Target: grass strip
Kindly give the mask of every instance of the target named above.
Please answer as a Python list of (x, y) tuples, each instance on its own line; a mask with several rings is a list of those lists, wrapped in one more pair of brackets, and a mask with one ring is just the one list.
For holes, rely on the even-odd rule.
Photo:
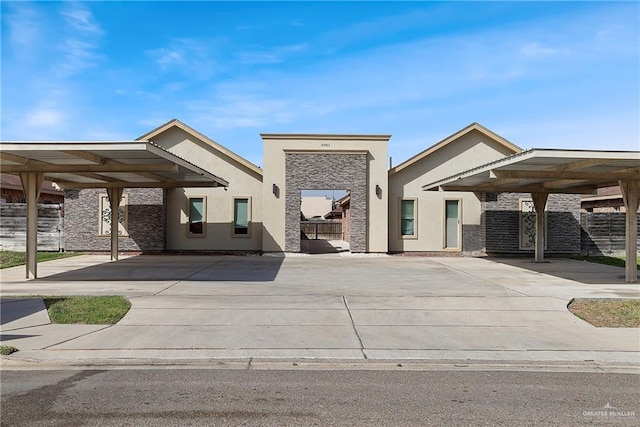
[(6, 345), (0, 345), (0, 355), (9, 355), (13, 353), (18, 351), (18, 349), (14, 347)]
[[(16, 251), (0, 250), (0, 269), (2, 269), (26, 264), (26, 252)], [(76, 253), (66, 252), (37, 252), (37, 258), (38, 262), (41, 262), (56, 259), (71, 257), (77, 255)]]
[(573, 299), (568, 306), (569, 311), (581, 319), (597, 327), (624, 328), (640, 328), (640, 299)]
[(114, 324), (121, 320), (131, 307), (130, 302), (125, 298), (121, 296), (58, 296), (54, 297), (42, 297), (52, 323), (65, 324)]
[[(583, 260), (589, 262), (597, 263), (615, 266), (621, 267), (625, 268), (625, 257), (623, 256), (618, 257), (612, 256), (574, 256), (573, 259)], [(637, 262), (638, 267), (640, 270), (640, 257), (638, 257)]]

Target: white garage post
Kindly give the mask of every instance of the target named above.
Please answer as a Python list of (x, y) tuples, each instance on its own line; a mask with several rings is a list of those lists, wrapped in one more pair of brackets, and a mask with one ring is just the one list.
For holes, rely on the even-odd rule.
[(109, 199), (111, 212), (111, 228), (110, 233), (111, 239), (111, 243), (110, 247), (111, 251), (111, 261), (118, 261), (118, 239), (119, 217), (119, 207), (122, 196), (123, 190), (122, 188), (107, 188), (107, 194)]
[(619, 181), (626, 210), (625, 221), (625, 247), (626, 251), (625, 272), (625, 276), (626, 282), (633, 283), (637, 281), (637, 230), (638, 232), (637, 221), (638, 217), (637, 213), (640, 201), (640, 181)]
[(43, 173), (21, 173), (20, 177), (27, 204), (27, 219), (26, 242), (27, 263), (26, 264), (26, 279), (37, 279), (37, 232), (38, 212), (37, 201), (39, 197), (43, 182)]
[(546, 203), (548, 198), (548, 193), (531, 193), (532, 199), (534, 204), (534, 208), (536, 212), (535, 251), (535, 262), (544, 262), (545, 234), (545, 215), (544, 215)]

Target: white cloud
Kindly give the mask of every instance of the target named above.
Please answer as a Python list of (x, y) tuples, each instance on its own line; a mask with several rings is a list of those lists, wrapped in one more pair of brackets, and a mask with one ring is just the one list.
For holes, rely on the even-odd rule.
[(247, 50), (238, 53), (238, 59), (240, 63), (247, 64), (273, 64), (285, 62), (292, 54), (302, 53), (308, 49), (310, 45), (304, 43), (290, 45), (273, 47), (274, 48), (264, 49)]
[[(528, 145), (533, 135), (567, 136), (557, 140), (569, 145), (572, 130), (543, 126), (546, 120), (578, 124), (605, 119), (593, 109), (600, 104), (602, 111), (615, 111), (621, 131), (616, 133), (620, 144), (629, 144), (634, 129), (637, 146), (638, 120), (617, 114), (626, 110), (637, 115), (638, 105), (629, 103), (630, 93), (638, 89), (637, 77), (629, 77), (637, 67), (638, 38), (637, 21), (614, 11), (607, 18), (578, 11), (529, 21), (523, 17), (503, 25), (469, 25), (462, 29), (458, 19), (473, 21), (469, 16), (455, 17), (447, 4), (414, 5), (420, 11), (384, 16), (372, 22), (339, 24), (344, 19), (328, 23), (316, 32), (314, 24), (305, 29), (305, 40), (290, 26), (294, 18), (286, 17), (278, 29), (290, 32), (290, 40), (269, 46), (270, 37), (258, 38), (276, 25), (272, 20), (248, 20), (232, 28), (228, 38), (167, 37), (146, 31), (157, 23), (140, 30), (146, 39), (138, 41), (147, 60), (110, 64), (102, 53), (101, 37), (122, 23), (101, 27), (90, 9), (91, 3), (4, 3), (3, 8), (14, 15), (2, 17), (10, 47), (3, 52), (3, 78), (21, 88), (3, 87), (3, 129), (24, 137), (83, 137), (109, 134), (92, 126), (118, 129), (134, 137), (175, 117), (190, 124), (246, 156), (257, 156), (258, 132), (330, 132), (393, 133), (390, 149), (396, 164), (472, 121), (479, 121), (500, 133), (508, 127), (499, 124), (523, 124), (532, 116), (540, 119), (523, 133), (504, 133), (517, 144)], [(39, 78), (66, 90), (57, 94), (32, 83)], [(601, 126), (617, 127), (614, 117)], [(22, 60), (17, 62), (15, 55), (27, 52)], [(344, 55), (321, 55), (330, 51)], [(250, 28), (252, 33), (233, 31)]]
[(86, 69), (94, 66), (102, 59), (102, 55), (97, 53), (97, 48), (95, 43), (90, 42), (77, 39), (67, 39), (58, 47), (63, 54), (64, 60), (54, 66), (55, 73), (63, 77), (67, 77), (81, 72)]
[[(393, 133), (394, 161), (400, 161), (436, 142), (432, 135), (440, 133), (445, 136), (477, 120), (490, 127), (507, 116), (517, 122), (545, 112), (547, 118), (556, 116), (585, 123), (580, 117), (592, 107), (588, 105), (560, 105), (563, 99), (574, 99), (561, 82), (582, 78), (589, 68), (591, 57), (576, 60), (578, 51), (589, 52), (597, 48), (589, 45), (598, 31), (583, 27), (584, 19), (563, 20), (563, 31), (550, 31), (554, 26), (544, 22), (519, 23), (511, 27), (485, 27), (470, 33), (449, 32), (393, 44), (380, 42), (367, 49), (356, 49), (347, 56), (314, 57), (306, 66), (302, 60), (293, 67), (251, 67), (233, 75), (222, 74), (213, 86), (206, 84), (196, 92), (184, 92), (179, 103), (184, 111), (183, 120), (206, 132), (210, 129), (213, 137), (226, 134), (236, 139), (235, 133), (280, 131)], [(245, 50), (239, 58), (257, 63), (280, 60), (276, 47), (262, 51)], [(316, 53), (328, 46), (317, 40), (299, 46), (301, 53), (308, 47)], [(352, 29), (358, 34), (372, 30), (366, 25)], [(249, 58), (249, 53), (262, 52), (264, 57)], [(528, 142), (516, 137), (513, 143), (524, 144)], [(414, 15), (414, 24), (421, 18)], [(581, 87), (583, 93), (591, 90)]]
[(7, 2), (1, 7), (6, 8), (3, 20), (8, 28), (8, 38), (11, 44), (19, 48), (15, 51), (19, 52), (23, 49), (29, 49), (33, 47), (40, 37), (42, 25), (40, 16), (36, 10), (25, 3), (17, 2)]
[(283, 99), (269, 99), (255, 95), (237, 95), (217, 98), (215, 102), (203, 100), (193, 102), (189, 101), (185, 106), (194, 117), (195, 122), (208, 122), (217, 128), (223, 129), (236, 128), (259, 128), (271, 123), (286, 123), (292, 119), (290, 101)]
[(184, 52), (179, 50), (160, 49), (154, 52), (158, 54), (156, 61), (159, 65), (165, 66), (170, 65), (180, 65), (185, 63)]
[(64, 19), (66, 27), (61, 29), (64, 39), (58, 44), (58, 50), (62, 52), (62, 60), (54, 64), (54, 72), (60, 77), (70, 77), (96, 65), (103, 57), (98, 51), (100, 37), (104, 34), (99, 24), (95, 22), (93, 15), (89, 9), (78, 3), (73, 2), (64, 5), (67, 6), (60, 13)]
[(102, 34), (102, 28), (94, 19), (92, 12), (83, 5), (76, 2), (71, 2), (66, 4), (68, 7), (64, 10), (61, 13), (64, 18), (66, 23), (75, 30), (87, 34)]
[(156, 49), (148, 50), (147, 53), (164, 72), (173, 71), (182, 73), (192, 78), (206, 79), (217, 73), (221, 67), (220, 63), (214, 57), (215, 49), (217, 45), (226, 43), (223, 39), (209, 41), (199, 40), (188, 38), (176, 38), (171, 40), (168, 46)]
[(11, 111), (10, 118), (7, 122), (7, 133), (15, 139), (59, 139), (61, 131), (67, 127), (68, 121), (73, 109), (69, 106), (70, 95), (67, 89), (62, 85), (52, 83), (43, 79), (36, 79), (30, 82), (32, 93), (37, 94), (26, 98), (19, 104), (14, 105)]
[(527, 57), (538, 58), (544, 58), (555, 55), (561, 52), (559, 49), (557, 49), (545, 46), (543, 44), (536, 42), (532, 42), (525, 45), (521, 48), (522, 54)]
[(53, 126), (58, 126), (63, 121), (65, 116), (59, 108), (54, 107), (38, 106), (35, 110), (31, 111), (26, 114), (25, 121), (27, 126), (32, 127), (39, 128)]

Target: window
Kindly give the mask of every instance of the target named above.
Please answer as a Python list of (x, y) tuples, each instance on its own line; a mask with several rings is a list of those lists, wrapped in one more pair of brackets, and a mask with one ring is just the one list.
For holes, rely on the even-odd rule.
[(416, 221), (416, 217), (417, 199), (402, 199), (400, 202), (400, 233), (401, 237), (406, 238), (413, 238), (417, 237)]
[(196, 237), (205, 237), (206, 204), (206, 197), (190, 197), (188, 207), (188, 235)]
[(233, 197), (233, 226), (232, 235), (235, 237), (249, 237), (250, 233), (251, 207), (250, 198), (246, 197)]
[[(99, 208), (98, 231), (98, 236), (105, 237), (111, 235), (111, 205), (107, 194), (99, 194)], [(128, 195), (123, 193), (118, 210), (118, 235), (122, 237), (128, 237)]]

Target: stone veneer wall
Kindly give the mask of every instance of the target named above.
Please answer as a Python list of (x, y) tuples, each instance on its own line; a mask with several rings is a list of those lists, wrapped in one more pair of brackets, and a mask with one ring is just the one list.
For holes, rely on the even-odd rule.
[[(119, 250), (126, 251), (161, 251), (165, 249), (166, 224), (164, 202), (164, 190), (159, 188), (126, 188), (122, 194), (128, 194), (128, 237), (119, 237)], [(99, 213), (99, 194), (106, 194), (106, 189), (87, 189), (83, 190), (65, 190), (65, 215), (64, 223), (65, 245), (65, 251), (110, 251), (110, 237), (98, 237)]]
[[(488, 254), (530, 254), (534, 250), (519, 250), (519, 199), (524, 198), (530, 199), (530, 193), (481, 193), (482, 217), (481, 224), (482, 234), (485, 238), (485, 249)], [(580, 211), (581, 196), (572, 194), (550, 194), (547, 203), (547, 248), (544, 253), (580, 254), (581, 242)]]
[(285, 163), (286, 167), (285, 192), (286, 211), (285, 216), (285, 252), (300, 252), (300, 222), (301, 190), (343, 189), (351, 191), (350, 214), (350, 252), (367, 252), (367, 153), (347, 154), (287, 153)]
[(482, 233), (482, 227), (479, 225), (462, 224), (462, 250), (465, 254), (472, 255), (484, 252), (484, 241)]

